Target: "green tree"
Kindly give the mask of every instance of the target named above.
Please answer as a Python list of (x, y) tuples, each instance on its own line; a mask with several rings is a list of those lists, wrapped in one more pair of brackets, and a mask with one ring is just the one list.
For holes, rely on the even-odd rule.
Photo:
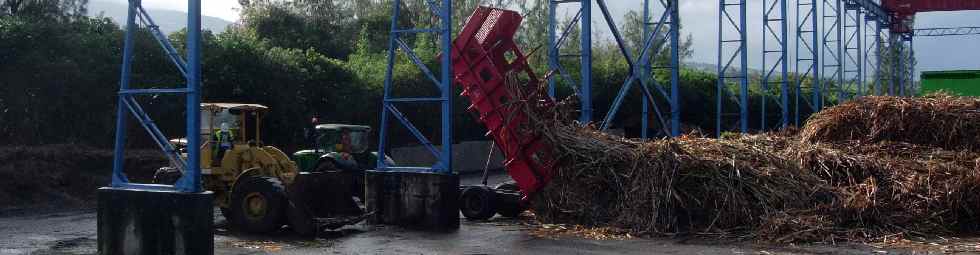
[(0, 16), (5, 15), (11, 15), (28, 16), (40, 18), (72, 19), (82, 17), (87, 13), (87, 8), (88, 0), (2, 0), (0, 3)]

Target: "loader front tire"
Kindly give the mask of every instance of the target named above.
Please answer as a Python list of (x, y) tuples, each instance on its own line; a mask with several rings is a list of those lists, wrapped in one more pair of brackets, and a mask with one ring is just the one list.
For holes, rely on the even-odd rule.
[(236, 184), (231, 197), (231, 218), (233, 227), (244, 232), (256, 234), (268, 233), (278, 229), (283, 226), (283, 216), (286, 204), (286, 199), (283, 188), (275, 178), (269, 177), (243, 177), (246, 179), (241, 180)]

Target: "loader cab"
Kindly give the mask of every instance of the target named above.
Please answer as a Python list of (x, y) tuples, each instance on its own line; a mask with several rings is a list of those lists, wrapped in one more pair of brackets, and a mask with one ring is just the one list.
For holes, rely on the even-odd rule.
[(208, 168), (211, 166), (220, 166), (224, 155), (215, 150), (219, 149), (214, 140), (214, 135), (220, 131), (221, 123), (229, 124), (229, 129), (233, 136), (233, 146), (230, 150), (242, 148), (246, 148), (250, 146), (262, 147), (261, 134), (261, 123), (262, 119), (269, 110), (266, 106), (255, 104), (225, 103), (201, 103), (201, 139), (202, 167)]

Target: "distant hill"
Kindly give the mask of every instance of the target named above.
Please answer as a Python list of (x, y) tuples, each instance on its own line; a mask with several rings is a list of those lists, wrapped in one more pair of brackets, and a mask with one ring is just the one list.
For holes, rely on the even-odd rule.
[[(127, 4), (107, 1), (91, 1), (88, 6), (88, 14), (93, 17), (102, 15), (109, 18), (124, 27), (127, 13)], [(157, 9), (147, 9), (153, 19), (160, 27), (163, 32), (167, 34), (181, 29), (186, 26), (186, 12)], [(232, 22), (215, 17), (205, 16), (202, 19), (202, 25), (204, 29), (219, 33), (223, 32)]]

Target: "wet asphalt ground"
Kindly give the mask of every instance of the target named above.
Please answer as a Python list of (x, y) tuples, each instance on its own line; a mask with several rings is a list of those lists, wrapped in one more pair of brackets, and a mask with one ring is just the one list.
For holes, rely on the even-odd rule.
[[(325, 233), (314, 239), (296, 236), (285, 229), (279, 233), (263, 236), (250, 236), (230, 232), (223, 228), (224, 219), (216, 213), (215, 254), (581, 254), (940, 254), (944, 253), (979, 254), (972, 251), (980, 250), (980, 238), (938, 240), (939, 243), (922, 242), (911, 245), (888, 247), (861, 244), (829, 245), (769, 245), (746, 242), (723, 242), (706, 240), (672, 239), (593, 240), (574, 237), (539, 237), (531, 234), (531, 228), (519, 220), (498, 217), (485, 222), (473, 222), (463, 219), (459, 230), (451, 233), (435, 233), (412, 230), (391, 226), (373, 226), (362, 224), (345, 227), (338, 231)], [(0, 218), (0, 255), (15, 254), (97, 254), (96, 214), (94, 209), (83, 210), (37, 215)], [(481, 175), (467, 175), (460, 180), (464, 184), (475, 184), (481, 182)], [(491, 176), (490, 184), (509, 180), (505, 174), (498, 173)]]

